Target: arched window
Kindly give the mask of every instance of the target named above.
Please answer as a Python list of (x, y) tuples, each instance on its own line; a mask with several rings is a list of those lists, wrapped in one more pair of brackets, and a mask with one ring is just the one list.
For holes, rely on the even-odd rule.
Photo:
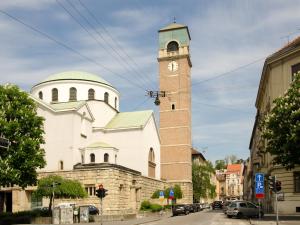
[(90, 156), (90, 161), (91, 163), (95, 163), (95, 154), (91, 153)]
[(172, 110), (175, 110), (175, 104), (172, 104)]
[(117, 155), (115, 153), (115, 164), (117, 164)]
[(58, 101), (58, 89), (57, 88), (53, 88), (52, 91), (52, 101), (54, 102)]
[(88, 92), (88, 100), (94, 100), (95, 98), (95, 93), (94, 89), (89, 89)]
[(62, 170), (64, 169), (64, 166), (63, 161), (60, 161), (59, 164), (59, 169)]
[(39, 95), (39, 99), (43, 99), (43, 94), (41, 90), (38, 95)]
[(72, 101), (76, 101), (77, 99), (77, 92), (76, 88), (72, 87), (71, 86), (70, 91), (69, 100)]
[(109, 95), (106, 91), (104, 94), (104, 102), (108, 104), (109, 100)]
[(109, 162), (109, 155), (110, 154), (106, 153), (104, 155), (104, 162)]
[(155, 170), (156, 166), (155, 161), (155, 156), (153, 148), (151, 147), (148, 154), (148, 176), (151, 177), (155, 178)]
[(167, 52), (176, 51), (178, 51), (179, 47), (177, 42), (175, 41), (170, 41), (172, 42), (168, 43), (167, 48)]
[(115, 97), (115, 109), (117, 109), (117, 97)]

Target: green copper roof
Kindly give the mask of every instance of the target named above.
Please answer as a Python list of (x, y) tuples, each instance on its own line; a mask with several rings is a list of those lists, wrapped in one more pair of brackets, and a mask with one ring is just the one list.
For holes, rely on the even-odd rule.
[(169, 24), (169, 25), (165, 27), (160, 29), (159, 31), (161, 31), (173, 29), (183, 28), (187, 26), (181, 24), (175, 23), (171, 23), (173, 24)]
[(113, 147), (106, 143), (102, 142), (95, 142), (87, 146), (87, 148), (100, 148), (98, 147), (103, 148), (113, 148)]
[(41, 83), (53, 81), (60, 80), (83, 80), (96, 82), (105, 84), (111, 86), (112, 86), (111, 84), (103, 79), (97, 75), (91, 73), (79, 71), (69, 71), (65, 72), (54, 74), (50, 76), (41, 82)]
[(54, 109), (55, 110), (62, 110), (73, 109), (77, 109), (84, 105), (87, 102), (83, 101), (76, 101), (72, 102), (71, 100), (71, 102), (55, 103), (50, 104), (50, 107)]
[(126, 112), (118, 113), (106, 126), (105, 128), (108, 129), (130, 128), (139, 127), (143, 127), (149, 119), (153, 112), (150, 110), (146, 110), (148, 111), (144, 111)]

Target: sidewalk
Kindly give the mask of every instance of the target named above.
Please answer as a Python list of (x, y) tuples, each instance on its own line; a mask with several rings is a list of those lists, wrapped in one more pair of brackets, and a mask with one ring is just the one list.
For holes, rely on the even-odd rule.
[[(265, 214), (264, 218), (260, 219), (250, 219), (250, 224), (253, 225), (276, 225), (276, 214)], [(300, 215), (279, 215), (279, 220), (278, 224), (281, 225), (300, 225)]]

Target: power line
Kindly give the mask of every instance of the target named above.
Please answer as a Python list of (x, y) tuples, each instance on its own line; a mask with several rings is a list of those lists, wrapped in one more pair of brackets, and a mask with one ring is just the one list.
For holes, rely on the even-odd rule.
[[(57, 0), (56, 1), (56, 3), (67, 12), (68, 15), (82, 28), (89, 34), (89, 36), (95, 40), (97, 44), (101, 46), (104, 50), (104, 51), (108, 52), (111, 56), (115, 58), (110, 51), (108, 51), (106, 47), (89, 31), (76, 17), (74, 17), (72, 13), (61, 3)], [(73, 9), (74, 9), (79, 13), (76, 8), (75, 9), (73, 5), (71, 5), (73, 4), (69, 2), (69, 3)], [(146, 89), (144, 86), (144, 90)]]
[[(100, 22), (100, 21), (92, 12), (81, 0), (78, 0), (78, 1), (80, 4), (88, 13), (94, 20), (98, 25), (100, 25), (105, 32), (116, 45), (127, 58), (136, 66), (139, 71), (140, 69), (138, 65), (135, 61), (124, 49), (119, 43), (110, 33), (105, 27), (103, 23)], [(149, 81), (150, 81), (150, 84), (154, 82), (156, 82), (152, 80), (152, 79), (147, 76), (144, 77)], [(137, 70), (136, 72), (139, 74), (139, 73)]]
[(51, 36), (44, 32), (26, 23), (14, 16), (2, 10), (0, 10), (1, 13), (5, 15), (30, 29), (52, 41), (64, 48), (76, 54), (82, 58), (88, 61), (117, 76), (127, 81), (131, 84), (137, 87), (138, 87), (144, 91), (146, 90), (141, 86), (132, 82), (127, 78), (113, 71), (107, 67), (99, 63), (93, 59), (89, 57), (84, 55), (78, 51), (72, 48), (60, 41)]
[(133, 106), (133, 111), (134, 111), (139, 108), (143, 105), (152, 98), (146, 98), (146, 99), (134, 107)]

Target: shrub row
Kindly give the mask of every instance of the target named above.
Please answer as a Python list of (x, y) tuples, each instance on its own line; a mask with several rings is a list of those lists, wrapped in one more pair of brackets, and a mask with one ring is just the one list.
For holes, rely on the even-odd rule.
[(157, 204), (153, 204), (146, 200), (141, 203), (141, 207), (140, 210), (146, 211), (157, 212), (162, 210), (164, 208), (161, 205)]

